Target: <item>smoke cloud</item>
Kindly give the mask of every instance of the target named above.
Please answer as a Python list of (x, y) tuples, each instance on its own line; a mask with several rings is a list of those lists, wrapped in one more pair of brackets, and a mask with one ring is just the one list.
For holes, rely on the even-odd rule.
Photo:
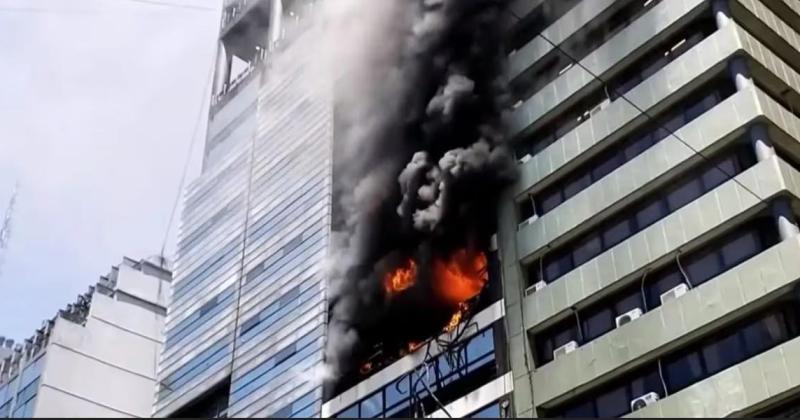
[(364, 334), (386, 314), (386, 297), (382, 295), (381, 276), (395, 255), (444, 253), (469, 243), (483, 248), (494, 231), (496, 193), (515, 176), (513, 159), (503, 142), (502, 113), (509, 101), (502, 75), (502, 19), (506, 2), (499, 0), (385, 0), (365, 3), (360, 0), (322, 2), (326, 52), (337, 72), (335, 89), (334, 224), (328, 273), (331, 283), (329, 328), (326, 355), (329, 370), (335, 376), (349, 372), (363, 345)]

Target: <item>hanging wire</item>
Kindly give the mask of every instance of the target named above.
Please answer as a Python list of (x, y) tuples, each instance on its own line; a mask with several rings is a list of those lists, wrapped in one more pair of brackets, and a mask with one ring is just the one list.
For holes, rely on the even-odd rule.
[(680, 256), (681, 252), (679, 249), (676, 255), (676, 263), (678, 266), (679, 270), (687, 284), (689, 288), (689, 289), (693, 289), (693, 286), (691, 281), (688, 275), (684, 269), (680, 261)]
[[(743, 184), (719, 165), (701, 152), (697, 150), (685, 141), (672, 130), (659, 122), (651, 115), (628, 98), (626, 94), (620, 92), (616, 89), (612, 90), (624, 101), (633, 107), (637, 111), (640, 116), (646, 117), (648, 121), (657, 123), (659, 127), (685, 146), (695, 155), (700, 157), (707, 162), (712, 163), (714, 168), (725, 176), (727, 180), (731, 180), (750, 194), (754, 196), (760, 203), (767, 204), (765, 200), (749, 188)], [(552, 41), (541, 32), (538, 36), (567, 58), (601, 84), (607, 87), (609, 83), (584, 65), (576, 58), (567, 52), (559, 45)], [(510, 9), (506, 9), (510, 15), (514, 17), (518, 22), (522, 19)]]
[[(199, 137), (198, 132), (205, 114), (204, 115), (205, 106), (201, 105), (194, 125), (187, 152), (185, 158), (179, 183), (162, 242), (160, 253), (160, 263), (162, 269), (165, 259), (165, 252), (171, 230), (184, 188), (194, 149)], [(206, 99), (210, 97), (210, 90), (213, 83), (213, 79), (215, 66), (215, 61), (212, 57), (207, 76), (207, 81), (202, 94), (201, 104), (204, 104)]]
[(649, 271), (649, 268), (646, 268), (643, 274), (640, 284), (640, 288), (641, 294), (644, 310), (646, 313), (649, 309), (648, 308), (647, 301), (647, 297), (645, 293), (645, 283), (647, 275)]

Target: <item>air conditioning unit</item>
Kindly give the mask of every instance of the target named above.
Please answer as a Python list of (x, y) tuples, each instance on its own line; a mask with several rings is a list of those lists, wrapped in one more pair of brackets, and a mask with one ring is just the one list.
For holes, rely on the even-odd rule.
[(561, 346), (553, 351), (553, 359), (557, 359), (576, 350), (578, 346), (577, 342), (573, 340)]
[(518, 229), (521, 229), (528, 225), (532, 224), (533, 223), (537, 220), (538, 220), (538, 215), (534, 214), (534, 215), (525, 220), (518, 225)]
[(547, 283), (543, 280), (542, 280), (529, 287), (526, 291), (526, 295), (530, 295), (535, 292), (539, 291), (543, 289), (547, 286)]
[(656, 403), (659, 399), (659, 395), (654, 392), (650, 392), (631, 401), (630, 406), (631, 404), (631, 411), (636, 411), (645, 407), (652, 404)]
[(685, 283), (681, 283), (681, 284), (660, 295), (660, 300), (662, 305), (671, 300), (677, 299), (688, 292), (688, 287)]
[(616, 324), (617, 328), (630, 322), (642, 316), (643, 312), (640, 308), (636, 308), (621, 315), (616, 317)]
[(529, 153), (527, 154), (526, 154), (522, 157), (518, 159), (518, 161), (520, 164), (524, 164), (529, 161), (532, 157)]

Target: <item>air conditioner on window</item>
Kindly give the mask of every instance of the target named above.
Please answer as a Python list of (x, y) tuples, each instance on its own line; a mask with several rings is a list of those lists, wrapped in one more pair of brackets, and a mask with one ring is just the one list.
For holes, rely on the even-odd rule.
[(518, 229), (521, 229), (528, 225), (534, 223), (537, 219), (538, 221), (538, 215), (535, 215), (534, 213), (534, 215), (525, 220), (518, 225)]
[(688, 286), (683, 283), (679, 285), (660, 295), (660, 300), (663, 305), (668, 301), (676, 299), (688, 292)]
[(616, 317), (616, 326), (619, 327), (628, 323), (642, 316), (643, 312), (640, 308), (636, 308), (621, 315)]
[(553, 359), (557, 359), (576, 350), (578, 346), (577, 342), (573, 340), (561, 346), (553, 351)]
[(631, 411), (635, 411), (643, 408), (649, 405), (656, 403), (659, 399), (659, 395), (654, 392), (650, 392), (631, 401)]
[(526, 295), (530, 295), (545, 288), (548, 284), (543, 280), (536, 282), (533, 286), (532, 286), (527, 289), (526, 291)]

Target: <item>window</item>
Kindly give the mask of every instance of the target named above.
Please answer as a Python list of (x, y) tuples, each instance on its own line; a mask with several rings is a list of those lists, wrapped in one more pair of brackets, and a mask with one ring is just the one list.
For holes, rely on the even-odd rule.
[(469, 418), (500, 418), (500, 404), (501, 403), (497, 402), (492, 404), (479, 410), (467, 416)]
[(661, 397), (665, 396), (664, 385), (671, 395), (738, 363), (757, 355), (798, 335), (798, 306), (795, 298), (790, 295), (778, 301), (768, 309), (746, 319), (728, 325), (718, 332), (695, 341), (662, 357), (663, 384), (658, 369), (658, 361), (654, 361), (605, 385), (589, 390), (546, 413), (558, 417), (618, 417), (630, 413), (630, 401), (651, 392), (655, 392)]
[[(654, 73), (679, 57), (691, 48), (716, 31), (716, 25), (711, 15), (706, 13), (695, 21), (688, 23), (681, 32), (652, 49), (652, 51), (629, 65), (605, 86), (598, 87), (551, 122), (536, 130), (531, 137), (521, 139), (513, 146), (518, 159), (527, 154), (535, 155), (557, 140), (580, 123), (592, 117), (590, 110), (596, 109), (600, 104), (609, 100), (613, 101), (630, 91)], [(536, 70), (527, 72), (512, 82), (512, 90), (518, 99), (528, 98), (559, 76), (559, 71), (573, 61), (558, 51), (554, 51), (541, 60)], [(619, 28), (608, 31), (602, 26), (597, 28), (598, 33), (585, 35), (580, 39), (598, 41), (589, 43), (584, 42), (563, 46), (568, 50), (578, 48), (588, 53), (600, 45)], [(686, 119), (690, 121), (700, 114), (699, 105), (692, 108), (687, 108)], [(582, 59), (583, 53), (572, 50), (570, 54), (573, 58)], [(635, 9), (643, 6), (643, 2), (631, 2)], [(651, 2), (643, 9), (637, 9), (642, 12), (658, 2)], [(618, 22), (626, 22), (623, 27), (627, 25), (628, 20), (614, 18)], [(619, 16), (629, 16), (624, 8)], [(681, 42), (680, 48), (673, 48)]]
[[(695, 118), (688, 115), (690, 108), (702, 113), (733, 93), (734, 89), (729, 79), (718, 79), (710, 82), (656, 119), (625, 138), (619, 140), (613, 145), (566, 175), (563, 182), (556, 182), (551, 186), (532, 196), (539, 216), (543, 215), (557, 207), (567, 200), (601, 179), (648, 149)], [(520, 214), (526, 214), (525, 210), (520, 207)], [(706, 103), (708, 96), (715, 100)], [(731, 167), (729, 173), (735, 173)], [(675, 203), (678, 207), (683, 204)], [(719, 182), (725, 181), (726, 177)]]
[[(704, 194), (716, 185), (705, 186), (701, 179), (710, 167), (714, 167), (719, 162), (737, 162), (733, 166), (738, 173), (755, 164), (752, 150), (745, 145), (737, 144), (714, 159), (704, 162), (675, 181), (676, 186), (665, 195), (659, 190), (617, 212), (618, 216), (604, 221), (582, 236), (545, 253), (541, 261), (536, 260), (528, 266), (529, 284), (543, 280), (549, 283), (559, 278), (615, 245), (624, 239), (642, 230)], [(610, 238), (606, 243), (601, 240), (606, 237)], [(539, 264), (543, 265), (540, 273)]]
[(663, 365), (664, 375), (668, 378), (672, 389), (682, 389), (700, 380), (704, 377), (705, 368), (703, 366), (701, 357), (698, 352), (690, 352), (684, 357)]
[(370, 396), (360, 402), (360, 417), (365, 418), (369, 418), (378, 417), (383, 411), (383, 401), (381, 393), (377, 392)]
[[(337, 418), (376, 417), (412, 417), (414, 409), (410, 406), (409, 397), (412, 392), (428, 414), (439, 408), (421, 381), (425, 381), (443, 404), (447, 404), (474, 390), (498, 376), (494, 352), (494, 329), (490, 327), (465, 340), (463, 347), (456, 356), (451, 353), (441, 354), (435, 357), (430, 365), (430, 369), (421, 379), (418, 375), (419, 366), (361, 400), (332, 416)], [(476, 417), (485, 416), (493, 412), (490, 407), (486, 407), (486, 411), (482, 410), (472, 415)], [(415, 389), (411, 384), (417, 384)]]
[[(532, 340), (536, 346), (536, 361), (538, 366), (553, 360), (552, 351), (572, 340), (584, 345), (616, 328), (615, 318), (638, 307), (644, 312), (654, 310), (661, 305), (660, 296), (678, 285), (687, 283), (675, 258), (662, 267), (646, 274), (639, 280), (606, 298), (580, 310), (577, 317), (582, 324), (579, 332), (576, 326), (576, 317), (574, 313), (567, 315), (564, 320), (536, 334)], [(719, 238), (712, 238), (707, 241), (714, 248), (704, 247), (681, 257), (681, 263), (692, 285), (696, 287), (745, 261), (778, 242), (777, 228), (770, 217), (758, 217), (737, 227), (732, 231)], [(772, 326), (769, 334), (761, 330), (748, 332), (755, 337), (765, 335), (780, 336), (782, 329)]]

